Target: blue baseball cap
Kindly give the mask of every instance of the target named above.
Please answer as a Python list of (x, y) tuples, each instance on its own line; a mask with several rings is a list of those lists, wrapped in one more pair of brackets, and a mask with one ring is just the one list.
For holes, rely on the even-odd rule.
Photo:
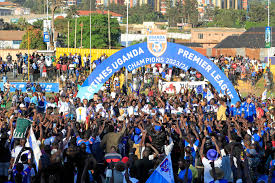
[(218, 157), (218, 152), (214, 149), (210, 149), (208, 150), (206, 155), (208, 160), (210, 160), (215, 161)]

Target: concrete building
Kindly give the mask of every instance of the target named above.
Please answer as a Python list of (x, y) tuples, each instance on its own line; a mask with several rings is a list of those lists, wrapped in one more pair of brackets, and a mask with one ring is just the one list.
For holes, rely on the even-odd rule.
[(212, 48), (214, 47), (224, 39), (229, 36), (233, 36), (242, 34), (244, 31), (245, 33), (245, 29), (231, 28), (216, 28), (212, 27), (214, 28), (195, 28), (191, 29), (191, 43), (197, 43), (201, 44), (203, 48)]
[(9, 16), (13, 14), (13, 10), (9, 9), (11, 8), (0, 7), (0, 16)]
[(224, 9), (247, 9), (247, 6), (248, 0), (212, 0), (212, 4), (217, 7)]
[(1, 31), (0, 32), (0, 49), (19, 49), (21, 43), (23, 38), (23, 36), (25, 33), (25, 31), (12, 31), (14, 30), (8, 31), (3, 30)]
[[(91, 14), (91, 13), (94, 14), (102, 14), (107, 15), (108, 13), (108, 11), (103, 10), (89, 11), (79, 10), (78, 13), (79, 16), (87, 16)], [(110, 11), (110, 14), (111, 18), (116, 18), (120, 24), (121, 22), (122, 24), (123, 15), (113, 12)]]
[(66, 1), (67, 6), (72, 6), (77, 5), (77, 2), (79, 1), (75, 0), (67, 0), (67, 3)]

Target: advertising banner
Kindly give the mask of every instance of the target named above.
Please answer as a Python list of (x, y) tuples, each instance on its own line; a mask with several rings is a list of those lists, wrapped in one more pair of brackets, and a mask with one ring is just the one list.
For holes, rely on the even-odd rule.
[[(10, 87), (10, 91), (13, 92), (15, 92), (16, 88), (18, 90), (21, 90), (23, 92), (31, 91), (31, 87), (28, 87), (26, 82), (11, 82), (12, 87)], [(55, 93), (59, 92), (59, 83), (39, 83), (42, 89), (42, 91), (49, 92), (55, 92)], [(4, 85), (2, 81), (0, 84), (0, 87), (3, 92), (4, 89)]]

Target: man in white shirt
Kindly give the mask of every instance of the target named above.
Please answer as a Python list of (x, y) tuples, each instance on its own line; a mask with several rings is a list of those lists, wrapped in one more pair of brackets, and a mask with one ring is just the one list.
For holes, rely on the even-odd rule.
[[(28, 150), (24, 150), (22, 151), (22, 148), (24, 148), (26, 143), (26, 138), (25, 140), (24, 138), (20, 140), (20, 144), (18, 145), (13, 149), (12, 148), (11, 154), (10, 169), (12, 169), (17, 158), (21, 151), (23, 152), (21, 154), (21, 155), (26, 154), (27, 154), (28, 160), (29, 165), (31, 162), (31, 152)], [(21, 160), (20, 157), (18, 163), (21, 163)]]
[[(67, 101), (66, 102), (65, 97), (62, 97), (62, 100), (59, 104), (59, 113), (63, 113), (63, 115), (66, 114), (70, 113), (69, 112), (69, 105)], [(69, 99), (68, 96), (66, 99), (70, 100)]]
[[(214, 163), (214, 167), (216, 167), (220, 168), (222, 165), (222, 158), (218, 155), (221, 154), (219, 146), (217, 144), (215, 137), (211, 137), (211, 141), (215, 144), (216, 148), (216, 150), (214, 149), (209, 149), (206, 154), (206, 158), (204, 155), (204, 146), (206, 141), (206, 137), (205, 137), (202, 142), (201, 148), (200, 150), (200, 154), (204, 168), (204, 183), (208, 183), (215, 179), (211, 176), (210, 172), (212, 169), (212, 168), (211, 164)], [(210, 140), (209, 138), (208, 140)]]
[(84, 105), (81, 103), (80, 105), (76, 110), (76, 118), (77, 122), (81, 123), (85, 123), (86, 122), (87, 112), (87, 108), (82, 106)]
[(49, 101), (48, 103), (47, 101), (46, 108), (47, 109), (49, 107), (56, 108), (57, 107), (55, 101), (54, 103), (54, 99), (52, 96)]

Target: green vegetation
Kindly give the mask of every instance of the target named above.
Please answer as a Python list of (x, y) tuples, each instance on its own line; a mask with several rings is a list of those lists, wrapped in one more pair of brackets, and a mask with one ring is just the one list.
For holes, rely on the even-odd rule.
[(36, 49), (41, 50), (46, 49), (46, 45), (43, 41), (43, 33), (40, 29), (36, 29), (30, 26), (26, 31), (26, 32), (23, 37), (22, 43), (20, 45), (20, 49), (27, 49), (28, 47), (28, 35), (29, 33), (29, 38), (30, 44), (29, 48), (32, 49)]
[[(75, 20), (77, 19), (76, 40), (76, 46), (77, 48), (81, 47), (81, 28), (80, 24), (83, 24), (82, 43), (82, 47), (85, 48), (89, 48), (90, 46), (90, 31), (89, 20), (90, 22), (89, 16), (85, 16), (73, 19), (59, 19), (55, 20), (55, 25), (56, 31), (60, 32), (64, 36), (62, 42), (66, 44), (67, 47), (68, 20), (70, 23), (70, 38), (69, 36), (70, 42), (70, 47), (74, 47), (75, 37)], [(92, 15), (92, 48), (107, 48), (108, 44), (108, 19), (107, 15), (100, 15), (96, 14), (98, 15)], [(110, 18), (111, 36), (111, 43), (112, 47), (119, 47), (119, 39), (121, 31), (117, 20), (112, 18), (111, 20)]]

